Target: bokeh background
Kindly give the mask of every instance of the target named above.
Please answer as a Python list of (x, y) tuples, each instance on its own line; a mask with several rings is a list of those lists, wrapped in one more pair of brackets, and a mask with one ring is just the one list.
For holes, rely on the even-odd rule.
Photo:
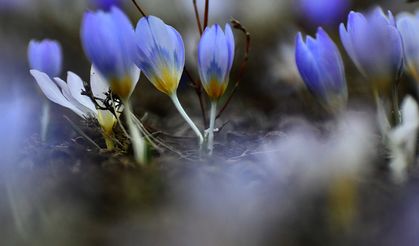
[[(160, 157), (154, 167), (140, 169), (114, 164), (125, 161), (108, 154), (100, 155), (87, 151), (62, 114), (66, 115), (78, 123), (83, 124), (71, 111), (53, 104), (48, 143), (39, 141), (40, 113), (44, 98), (30, 74), (27, 59), (27, 44), (32, 39), (51, 38), (62, 43), (64, 54), (63, 78), (66, 71), (72, 71), (88, 81), (90, 66), (82, 50), (79, 33), (83, 12), (100, 8), (100, 0), (0, 0), (0, 139), (0, 245), (310, 245), (419, 245), (418, 181), (413, 181), (404, 187), (390, 185), (381, 173), (373, 173), (356, 183), (366, 190), (356, 192), (339, 182), (341, 170), (360, 171), (360, 166), (381, 161), (372, 145), (376, 143), (368, 112), (354, 112), (343, 117), (352, 123), (334, 126), (329, 137), (319, 137), (326, 126), (310, 126), (310, 120), (321, 114), (306, 91), (294, 64), (294, 39), (298, 31), (313, 35), (319, 25), (323, 26), (341, 48), (337, 33), (340, 22), (345, 22), (349, 10), (363, 11), (377, 5), (396, 13), (403, 11), (414, 12), (419, 4), (398, 0), (332, 0), (210, 0), (210, 23), (226, 23), (233, 17), (241, 22), (251, 34), (252, 42), (249, 64), (239, 89), (221, 122), (230, 122), (228, 140), (231, 144), (252, 146), (258, 150), (275, 143), (278, 152), (245, 158), (216, 159), (213, 165), (202, 165), (171, 157)], [(187, 55), (187, 68), (196, 76), (196, 48), (199, 37), (191, 0), (138, 0), (146, 13), (158, 16), (178, 30), (184, 38)], [(156, 128), (179, 135), (188, 134), (178, 128), (184, 123), (175, 115), (169, 99), (157, 91), (142, 77), (134, 93), (135, 111), (140, 115), (148, 112)], [(346, 59), (348, 81), (357, 106), (368, 108), (368, 97), (364, 95), (363, 82), (350, 61)], [(198, 101), (184, 77), (180, 87), (180, 100), (201, 126)], [(135, 24), (141, 16), (129, 0), (118, 0), (119, 4)], [(244, 37), (236, 30), (237, 51), (236, 66), (243, 57)], [(335, 198), (329, 187), (335, 187), (343, 197)], [(330, 213), (336, 205), (339, 209), (336, 221)], [(203, 17), (203, 0), (196, 0)], [(273, 138), (248, 137), (262, 133)]]

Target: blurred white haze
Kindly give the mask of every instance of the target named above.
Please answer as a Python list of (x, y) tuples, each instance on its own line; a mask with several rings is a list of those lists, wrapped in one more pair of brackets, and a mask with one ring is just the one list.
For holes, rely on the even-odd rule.
[[(113, 236), (117, 240), (122, 235), (131, 242), (139, 240), (145, 245), (217, 245), (221, 246), (236, 245), (263, 245), (265, 233), (283, 218), (298, 216), (299, 201), (306, 195), (321, 192), (341, 178), (359, 176), (370, 169), (368, 165), (375, 156), (376, 137), (368, 115), (363, 113), (348, 112), (340, 116), (338, 120), (330, 124), (330, 131), (324, 136), (307, 121), (295, 119), (284, 120), (284, 126), (291, 123), (291, 127), (276, 140), (244, 155), (242, 159), (232, 160), (228, 163), (211, 167), (194, 167), (184, 184), (173, 183), (174, 200), (157, 215), (142, 216), (131, 218), (118, 225)], [(257, 162), (247, 162), (251, 159)], [(273, 227), (279, 231), (282, 229)]]
[[(145, 245), (209, 245), (227, 246), (232, 245), (263, 245), (266, 231), (274, 227), (277, 231), (282, 229), (274, 226), (301, 212), (305, 205), (299, 205), (307, 195), (321, 192), (341, 178), (361, 177), (370, 168), (369, 164), (376, 156), (377, 139), (372, 121), (366, 113), (347, 112), (326, 124), (327, 128), (321, 131), (306, 120), (293, 118), (284, 119), (281, 124), (284, 131), (270, 142), (246, 153), (240, 158), (233, 159), (226, 163), (214, 166), (192, 165), (181, 183), (176, 178), (170, 186), (171, 199), (163, 207), (157, 208), (151, 213), (146, 212), (122, 217), (107, 229), (105, 235), (115, 245), (134, 245), (133, 241)], [(31, 188), (31, 175), (26, 173), (10, 175), (6, 180), (8, 199), (0, 201), (0, 206), (10, 206), (19, 234), (34, 241), (34, 245), (53, 245), (54, 240), (61, 243), (62, 237), (71, 237), (70, 242), (82, 242), (84, 236), (71, 233), (77, 228), (79, 220), (88, 220), (88, 208), (69, 199), (64, 204), (42, 187)], [(71, 215), (71, 220), (68, 216), (67, 208)]]

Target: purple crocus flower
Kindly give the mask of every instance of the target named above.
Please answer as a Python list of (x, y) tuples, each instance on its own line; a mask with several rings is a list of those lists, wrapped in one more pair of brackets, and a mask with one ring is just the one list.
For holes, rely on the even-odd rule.
[(160, 91), (170, 96), (176, 92), (183, 70), (185, 62), (185, 50), (183, 41), (181, 35), (172, 27), (166, 24), (159, 18), (152, 16), (148, 16), (140, 19), (136, 28), (136, 41), (137, 47), (135, 61), (136, 65), (140, 68), (153, 85)]
[(199, 130), (187, 114), (179, 102), (176, 91), (183, 72), (185, 61), (185, 53), (184, 44), (180, 34), (172, 27), (166, 24), (159, 18), (152, 16), (147, 16), (140, 19), (136, 28), (136, 41), (137, 47), (135, 61), (136, 65), (141, 69), (149, 80), (157, 89), (170, 97), (181, 115), (190, 126), (198, 137), (201, 145), (203, 141), (203, 137)]
[(57, 41), (45, 39), (39, 42), (34, 40), (31, 40), (28, 47), (28, 58), (31, 69), (34, 69), (46, 73), (48, 76), (53, 77), (57, 76), (61, 73), (62, 65), (62, 52), (61, 45)]
[(339, 108), (347, 103), (347, 88), (344, 67), (341, 55), (337, 47), (328, 35), (322, 28), (318, 28), (316, 39), (308, 36), (304, 42), (301, 32), (298, 34), (296, 40), (296, 49), (295, 54), (297, 67), (301, 76), (310, 92), (318, 99), (320, 103), (328, 109), (332, 109)]
[(109, 12), (98, 11), (96, 12), (87, 12), (84, 16), (81, 31), (81, 36), (83, 47), (88, 58), (96, 68), (107, 80), (111, 85), (112, 91), (121, 97), (125, 99), (130, 95), (136, 82), (133, 78), (136, 78), (134, 70), (135, 66), (133, 62), (133, 54), (135, 53), (134, 30), (128, 18), (121, 10), (113, 6)]
[(369, 78), (379, 82), (388, 82), (395, 78), (402, 64), (402, 60), (403, 52), (401, 36), (396, 26), (393, 16), (390, 11), (385, 15), (382, 9), (378, 7), (366, 15), (356, 12), (350, 12), (346, 26), (342, 23), (340, 26), (340, 37), (345, 48), (350, 57), (362, 74)]
[(402, 12), (397, 17), (397, 27), (401, 34), (402, 38), (404, 53), (404, 59), (405, 69), (417, 80), (415, 81), (419, 81), (419, 16), (419, 12), (416, 16), (405, 12)]
[(217, 100), (223, 95), (227, 87), (229, 81), (229, 77), (234, 58), (235, 48), (235, 42), (232, 30), (229, 24), (226, 24), (224, 32), (218, 24), (216, 24), (210, 27), (207, 27), (202, 36), (198, 48), (198, 70), (204, 88), (211, 100)]

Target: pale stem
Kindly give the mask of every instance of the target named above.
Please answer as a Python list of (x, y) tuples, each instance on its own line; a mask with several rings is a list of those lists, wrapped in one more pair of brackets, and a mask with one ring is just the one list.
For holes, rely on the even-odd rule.
[(179, 112), (186, 122), (187, 122), (194, 132), (198, 137), (200, 146), (202, 145), (203, 141), (203, 137), (200, 131), (199, 130), (187, 114), (181, 105), (179, 101), (176, 93), (173, 93), (170, 97), (172, 100), (175, 106)]
[(213, 151), (214, 133), (215, 124), (217, 109), (217, 103), (216, 101), (212, 101), (211, 103), (210, 114), (210, 123), (208, 131), (208, 150), (209, 155), (212, 155)]
[(50, 119), (50, 103), (46, 100), (44, 100), (42, 108), (41, 123), (41, 139), (44, 143), (45, 142), (47, 137), (48, 127)]
[(398, 125), (402, 122), (401, 117), (399, 105), (398, 88), (398, 81), (396, 81), (392, 89), (392, 102), (393, 120), (394, 126)]
[(376, 105), (378, 106), (379, 103), (380, 105), (380, 99), (378, 91), (378, 89), (374, 87), (372, 91), (373, 91), (373, 95), (375, 100)]
[(146, 146), (143, 138), (139, 130), (135, 125), (132, 116), (132, 110), (131, 105), (127, 100), (124, 104), (125, 108), (125, 113), (124, 113), (129, 131), (130, 138), (132, 145), (135, 159), (138, 164), (145, 164), (146, 158), (146, 152), (145, 150)]
[(101, 147), (88, 136), (72, 121), (68, 117), (64, 115), (63, 117), (66, 119), (74, 130), (88, 141), (94, 146), (98, 149), (101, 150)]
[[(115, 113), (115, 117), (116, 117), (118, 124), (125, 135), (126, 137), (130, 138), (129, 134), (128, 133), (120, 120), (119, 114), (117, 112), (116, 105), (115, 107), (115, 102), (111, 93), (112, 106)], [(127, 99), (126, 104), (129, 104), (129, 102)]]
[(114, 142), (112, 138), (109, 134), (103, 133), (103, 136), (107, 147), (107, 151), (108, 150), (110, 151), (114, 149)]

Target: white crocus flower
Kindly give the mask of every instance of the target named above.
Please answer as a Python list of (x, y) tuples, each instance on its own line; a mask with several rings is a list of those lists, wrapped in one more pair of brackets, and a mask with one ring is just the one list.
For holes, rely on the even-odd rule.
[[(97, 109), (90, 98), (81, 94), (84, 89), (83, 81), (79, 76), (72, 72), (68, 72), (67, 78), (67, 82), (66, 82), (59, 78), (54, 78), (55, 82), (45, 73), (35, 70), (30, 70), (30, 72), (47, 98), (56, 103), (64, 107), (68, 108), (81, 117), (87, 119), (85, 118), (93, 117), (97, 119), (104, 132), (104, 136), (108, 146), (109, 137), (112, 133), (113, 127), (117, 121), (116, 117), (109, 111)], [(90, 83), (93, 95), (97, 98), (102, 99), (106, 99), (106, 94), (109, 90), (109, 85), (106, 81), (96, 70), (92, 65), (90, 76)], [(139, 74), (136, 70), (132, 75), (134, 80), (138, 81)], [(98, 100), (99, 105), (102, 103)]]
[(82, 90), (84, 90), (83, 82), (80, 77), (75, 74), (68, 71), (67, 82), (64, 81), (59, 78), (58, 77), (54, 78), (55, 82), (45, 73), (41, 72), (37, 70), (30, 70), (30, 72), (35, 79), (45, 96), (52, 101), (62, 106), (70, 109), (81, 117), (83, 118), (87, 118), (90, 116), (96, 117), (97, 113), (96, 109), (94, 105), (88, 97), (81, 95)]
[(416, 147), (417, 133), (419, 125), (419, 113), (418, 106), (415, 100), (412, 97), (408, 96), (403, 100), (401, 111), (402, 117), (402, 123), (393, 129), (389, 132), (388, 137), (391, 153), (392, 160), (390, 164), (390, 168), (392, 172), (393, 178), (396, 182), (403, 182), (406, 178), (406, 174), (408, 166), (415, 161), (416, 151)]

